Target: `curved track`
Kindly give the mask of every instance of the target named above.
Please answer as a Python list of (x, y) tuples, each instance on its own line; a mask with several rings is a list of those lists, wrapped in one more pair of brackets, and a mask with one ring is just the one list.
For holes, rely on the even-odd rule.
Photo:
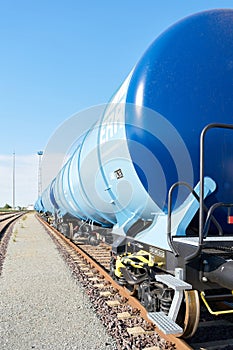
[(0, 215), (0, 276), (1, 274), (2, 268), (7, 248), (8, 243), (12, 232), (13, 225), (17, 219), (18, 220), (23, 214), (24, 216), (25, 212), (18, 212), (16, 213), (5, 213)]
[(8, 228), (10, 224), (16, 220), (24, 214), (26, 213), (24, 212), (19, 212), (15, 213), (5, 213), (0, 215), (0, 243), (3, 240), (4, 236), (5, 233), (7, 228)]

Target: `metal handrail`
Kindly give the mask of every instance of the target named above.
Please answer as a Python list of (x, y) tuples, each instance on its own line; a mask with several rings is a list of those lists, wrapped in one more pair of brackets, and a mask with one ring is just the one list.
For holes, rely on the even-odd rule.
[(168, 243), (172, 251), (176, 257), (180, 255), (179, 254), (176, 248), (173, 243), (172, 239), (171, 228), (171, 223), (172, 205), (172, 195), (175, 188), (179, 186), (184, 186), (188, 188), (188, 189), (198, 201), (199, 203), (200, 201), (200, 199), (198, 195), (195, 191), (188, 183), (180, 181), (181, 182), (177, 182), (171, 186), (171, 187), (168, 194), (168, 212), (167, 229), (167, 233)]
[(211, 208), (219, 203), (217, 203), (212, 206), (209, 211), (206, 207), (204, 203), (204, 164), (205, 160), (204, 156), (205, 138), (207, 131), (214, 128), (227, 129), (233, 130), (233, 125), (231, 124), (212, 123), (206, 126), (202, 131), (200, 137), (200, 193), (199, 197), (190, 185), (184, 182), (177, 182), (170, 188), (168, 196), (168, 217), (167, 232), (168, 242), (171, 249), (175, 256), (180, 256), (172, 240), (171, 229), (171, 219), (172, 193), (175, 188), (180, 185), (186, 186), (200, 203), (199, 210), (199, 229), (198, 246), (194, 253), (185, 258), (186, 262), (191, 260), (198, 256), (202, 248), (204, 235), (203, 229), (204, 225), (204, 211), (208, 211), (207, 217), (211, 218), (217, 227), (221, 236), (222, 230), (220, 225), (214, 217), (211, 217), (213, 211), (210, 212)]
[[(176, 257), (180, 255), (179, 254), (175, 246), (174, 245), (172, 238), (171, 229), (172, 224), (171, 220), (172, 208), (172, 195), (175, 188), (179, 186), (183, 186), (187, 187), (190, 192), (191, 193), (192, 193), (196, 200), (200, 203), (200, 198), (196, 191), (191, 187), (188, 183), (180, 181), (172, 185), (169, 191), (168, 196), (168, 212), (167, 229), (167, 233), (168, 243), (172, 251)], [(212, 211), (211, 214), (209, 209), (204, 205), (204, 211), (208, 213), (207, 218), (209, 214), (209, 222), (211, 219), (219, 232), (219, 235), (222, 235), (222, 229), (215, 217), (212, 217)], [(197, 251), (185, 258), (186, 262), (191, 260), (193, 255), (196, 254), (195, 256), (198, 255), (199, 250), (200, 250), (198, 245)]]
[[(233, 130), (233, 125), (231, 124), (212, 123), (212, 124), (207, 125), (202, 131), (200, 138), (200, 200), (199, 221), (199, 246), (201, 250), (201, 248), (203, 244), (203, 236), (204, 216), (204, 161), (205, 163), (204, 155), (205, 137), (208, 130), (215, 128), (225, 129), (229, 129)], [(199, 253), (198, 251), (196, 255), (195, 253), (192, 258), (196, 257)]]
[[(233, 204), (231, 203), (226, 203), (218, 202), (220, 203), (216, 203), (211, 206), (208, 212), (205, 224), (203, 230), (203, 238), (206, 238), (208, 234), (210, 224), (210, 220), (213, 213), (217, 208), (222, 207), (232, 208), (233, 206)], [(220, 233), (219, 231), (219, 235), (222, 236), (223, 234), (223, 232), (222, 229)]]

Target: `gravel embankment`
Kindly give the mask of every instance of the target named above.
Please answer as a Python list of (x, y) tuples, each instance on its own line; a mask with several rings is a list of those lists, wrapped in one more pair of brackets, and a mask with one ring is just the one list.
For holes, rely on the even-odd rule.
[(78, 285), (72, 277), (70, 271), (59, 254), (57, 249), (44, 229), (32, 214), (28, 214), (26, 220), (21, 219), (16, 225), (10, 240), (0, 279), (0, 350), (19, 350), (40, 349), (67, 350), (90, 350), (97, 349), (113, 350), (117, 347), (111, 337), (107, 335), (106, 330), (92, 310), (92, 306), (82, 287)]

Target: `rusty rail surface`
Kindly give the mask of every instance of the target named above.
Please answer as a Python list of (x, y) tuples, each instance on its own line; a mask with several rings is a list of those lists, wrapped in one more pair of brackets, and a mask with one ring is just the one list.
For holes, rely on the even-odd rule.
[[(85, 251), (71, 241), (59, 232), (59, 231), (52, 227), (38, 215), (36, 215), (37, 219), (45, 226), (46, 226), (55, 237), (56, 239), (56, 236), (60, 238), (76, 251), (80, 255), (84, 258), (87, 263), (98, 271), (104, 278), (107, 281), (118, 291), (120, 295), (128, 300), (128, 304), (135, 308), (139, 310), (141, 317), (151, 324), (151, 322), (147, 316), (147, 311), (136, 298), (130, 295), (126, 288), (122, 287), (115, 281), (111, 277), (108, 272), (92, 259), (90, 255), (86, 254)], [(155, 330), (160, 336), (162, 338), (176, 345), (177, 350), (191, 350), (192, 348), (183, 340), (172, 335), (166, 335), (159, 330), (159, 329), (154, 326)]]

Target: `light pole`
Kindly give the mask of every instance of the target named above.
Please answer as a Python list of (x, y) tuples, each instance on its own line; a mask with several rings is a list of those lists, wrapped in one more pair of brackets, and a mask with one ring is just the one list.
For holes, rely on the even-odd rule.
[(42, 173), (41, 164), (41, 160), (43, 153), (43, 151), (38, 151), (37, 154), (39, 156), (38, 171), (38, 197), (40, 197), (42, 192)]
[(12, 205), (14, 211), (15, 209), (15, 151), (13, 151), (13, 172), (12, 176), (13, 174), (12, 179), (13, 177), (12, 186), (12, 198), (13, 196), (12, 200), (13, 204)]

